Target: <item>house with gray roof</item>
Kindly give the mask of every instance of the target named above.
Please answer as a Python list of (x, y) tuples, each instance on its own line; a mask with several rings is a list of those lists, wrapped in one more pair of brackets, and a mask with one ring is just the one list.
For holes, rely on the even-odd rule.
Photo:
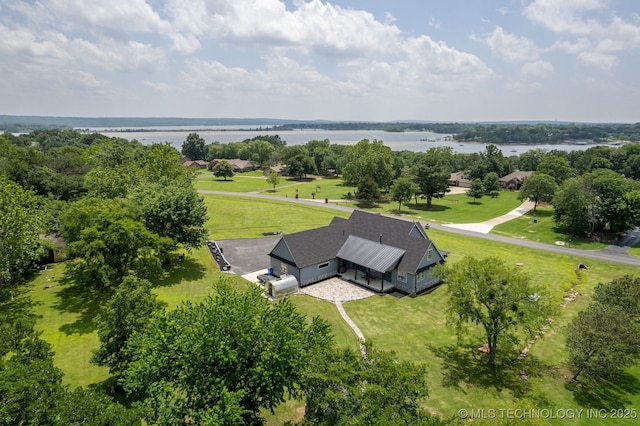
[(439, 250), (419, 223), (355, 210), (348, 219), (335, 217), (328, 226), (282, 236), (269, 255), (271, 268), (275, 276), (294, 275), (302, 287), (337, 275), (378, 292), (386, 292), (397, 290), (409, 294), (416, 294), (438, 285), (440, 280), (432, 268), (445, 261), (447, 253)]

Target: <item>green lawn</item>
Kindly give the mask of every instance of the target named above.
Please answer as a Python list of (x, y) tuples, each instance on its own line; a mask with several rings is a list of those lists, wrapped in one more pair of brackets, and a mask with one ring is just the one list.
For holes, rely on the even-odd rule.
[(205, 225), (209, 231), (209, 237), (213, 239), (261, 238), (263, 232), (282, 231), (286, 233), (291, 233), (316, 227), (325, 226), (329, 224), (334, 216), (348, 217), (349, 213), (312, 206), (307, 206), (284, 202), (251, 198), (205, 194), (204, 197), (210, 217)]
[(521, 238), (533, 241), (549, 244), (554, 244), (558, 241), (562, 241), (568, 246), (588, 250), (597, 250), (605, 248), (608, 244), (575, 237), (569, 237), (558, 229), (553, 220), (553, 207), (538, 207), (536, 212), (531, 211), (521, 217), (499, 225), (493, 228), (492, 233), (517, 238)]
[[(412, 201), (403, 204), (400, 213), (406, 217), (411, 217), (417, 220), (443, 224), (456, 223), (479, 223), (503, 215), (518, 207), (522, 203), (517, 198), (518, 193), (510, 191), (502, 191), (499, 197), (495, 198), (485, 197), (475, 202), (469, 197), (464, 194), (447, 195), (441, 199), (433, 199), (431, 207), (427, 207), (425, 199), (419, 199), (418, 204)], [(344, 204), (352, 207), (374, 212), (393, 215), (398, 215), (398, 203), (394, 201), (382, 201), (369, 205), (359, 202), (348, 202)]]
[(233, 177), (226, 179), (214, 177), (210, 171), (207, 175), (202, 175), (194, 180), (194, 187), (199, 190), (210, 190), (232, 192), (257, 192), (267, 190), (270, 186), (261, 172), (254, 172), (236, 173)]
[(296, 190), (299, 198), (306, 199), (313, 199), (315, 193), (315, 199), (346, 200), (347, 193), (353, 194), (356, 188), (345, 185), (341, 178), (328, 178), (316, 177), (301, 181), (289, 178), (287, 179), (282, 178), (278, 186), (275, 191), (267, 191), (263, 194), (270, 195), (285, 196), (291, 198), (295, 198)]

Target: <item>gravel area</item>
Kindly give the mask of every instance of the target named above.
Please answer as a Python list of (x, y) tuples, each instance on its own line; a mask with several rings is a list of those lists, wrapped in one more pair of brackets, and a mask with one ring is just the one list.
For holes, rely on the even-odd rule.
[(304, 294), (321, 299), (333, 302), (343, 302), (362, 299), (373, 296), (378, 294), (338, 278), (334, 277), (312, 285), (301, 288), (298, 293)]

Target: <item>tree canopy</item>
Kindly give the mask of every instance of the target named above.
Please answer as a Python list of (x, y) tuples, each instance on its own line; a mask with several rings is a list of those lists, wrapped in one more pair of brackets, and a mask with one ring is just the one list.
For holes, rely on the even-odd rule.
[(518, 196), (519, 200), (524, 200), (529, 199), (534, 202), (534, 212), (536, 211), (537, 207), (540, 202), (551, 202), (557, 189), (557, 185), (553, 177), (545, 174), (536, 172), (527, 178), (521, 187)]
[(188, 156), (192, 160), (201, 160), (205, 158), (206, 151), (205, 146), (205, 140), (197, 133), (189, 133), (183, 143), (181, 151), (183, 155)]
[(110, 374), (117, 378), (126, 370), (131, 359), (130, 354), (125, 353), (124, 349), (128, 340), (134, 332), (142, 332), (147, 323), (151, 320), (153, 313), (159, 310), (164, 304), (156, 300), (156, 296), (151, 293), (151, 283), (132, 276), (127, 276), (106, 304), (101, 307), (96, 320), (100, 345), (94, 352), (91, 362), (109, 367)]
[(308, 323), (288, 299), (271, 304), (255, 286), (240, 291), (222, 279), (216, 286), (216, 294), (203, 302), (185, 304), (174, 310), (159, 313), (149, 323), (144, 331), (131, 337), (126, 352), (133, 360), (124, 374), (123, 385), (127, 391), (144, 397), (143, 405), (151, 411), (151, 421), (176, 422), (181, 423), (188, 417), (200, 424), (209, 419), (225, 419), (224, 424), (252, 423), (258, 419), (260, 408), (272, 409), (290, 393), (295, 394), (304, 377), (304, 372), (312, 355), (331, 340), (327, 324), (316, 319)]
[(529, 278), (516, 267), (508, 267), (499, 258), (491, 257), (479, 260), (471, 257), (466, 257), (460, 261), (445, 268), (444, 275), (449, 295), (447, 311), (451, 322), (458, 332), (463, 332), (467, 324), (479, 324), (484, 330), (489, 352), (488, 364), (495, 365), (499, 344), (507, 348), (520, 341), (519, 336), (531, 336), (540, 331), (548, 317), (549, 301), (542, 295), (541, 290), (532, 285)]
[(35, 262), (41, 259), (44, 253), (44, 247), (38, 235), (46, 230), (46, 215), (42, 206), (42, 201), (30, 191), (26, 191), (19, 185), (0, 174), (0, 288), (5, 283), (14, 281), (19, 278), (32, 267)]
[(346, 163), (343, 169), (343, 178), (346, 184), (356, 186), (364, 177), (368, 176), (377, 184), (378, 188), (387, 189), (391, 186), (394, 174), (393, 169), (393, 157), (391, 149), (381, 141), (375, 140), (371, 143), (368, 139), (363, 139), (356, 144), (346, 148), (345, 157)]

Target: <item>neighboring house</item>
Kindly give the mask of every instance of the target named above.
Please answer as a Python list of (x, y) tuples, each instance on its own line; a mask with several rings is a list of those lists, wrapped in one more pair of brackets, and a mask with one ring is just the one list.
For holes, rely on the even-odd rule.
[(206, 161), (202, 160), (196, 160), (194, 161), (188, 160), (181, 163), (185, 167), (202, 169), (206, 169), (208, 164)]
[(275, 276), (280, 276), (286, 274), (295, 276), (302, 287), (338, 275), (343, 278), (379, 292), (386, 292), (396, 289), (409, 294), (416, 294), (438, 285), (441, 280), (434, 273), (433, 267), (445, 261), (447, 253), (440, 251), (428, 237), (425, 231), (418, 222), (412, 222), (376, 214), (355, 210), (348, 219), (335, 217), (328, 226), (283, 236), (270, 253), (271, 267)]
[(43, 261), (47, 263), (54, 263), (61, 262), (67, 259), (66, 250), (66, 243), (64, 238), (55, 233), (46, 234), (39, 234), (39, 239), (45, 242), (46, 252)]
[(450, 177), (450, 181), (452, 184), (454, 186), (466, 188), (470, 188), (471, 186), (472, 181), (465, 175), (465, 172), (454, 172), (456, 173), (452, 173)]
[(264, 175), (267, 176), (273, 171), (275, 171), (278, 175), (285, 176), (287, 175), (287, 168), (286, 164), (281, 166), (271, 166), (268, 168), (264, 170)]
[(501, 186), (506, 189), (519, 190), (522, 185), (527, 178), (534, 172), (530, 171), (516, 171), (505, 176), (499, 179)]
[[(242, 172), (251, 171), (255, 170), (258, 166), (253, 162), (249, 160), (233, 159), (224, 159), (226, 161), (232, 166), (234, 172)], [(214, 159), (209, 164), (209, 169), (212, 170), (218, 162), (223, 161), (223, 159)]]

